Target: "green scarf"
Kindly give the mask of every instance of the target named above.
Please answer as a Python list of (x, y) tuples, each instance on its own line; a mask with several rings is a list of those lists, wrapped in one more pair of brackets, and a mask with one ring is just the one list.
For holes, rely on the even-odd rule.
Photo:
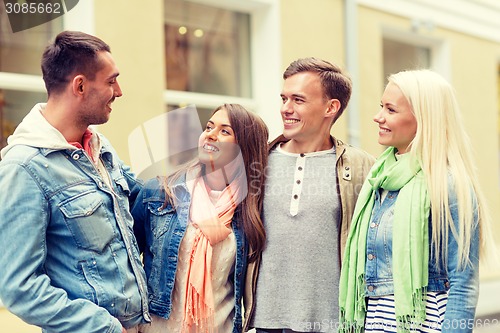
[(398, 323), (398, 332), (407, 332), (409, 323), (422, 323), (425, 319), (425, 295), (428, 282), (428, 251), (429, 247), (428, 230), (428, 221), (430, 210), (430, 205), (422, 170), (418, 162), (408, 154), (402, 155), (396, 160), (394, 147), (389, 147), (376, 161), (363, 185), (357, 201), (343, 259), (340, 282), (339, 299), (341, 332), (363, 332), (366, 312), (365, 287), (366, 237), (375, 200), (375, 193), (380, 189), (391, 191), (400, 190), (394, 208), (392, 259), (396, 319)]

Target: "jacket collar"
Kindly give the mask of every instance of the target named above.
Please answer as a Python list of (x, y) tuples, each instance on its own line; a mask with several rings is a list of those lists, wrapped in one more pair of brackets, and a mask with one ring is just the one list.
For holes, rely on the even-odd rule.
[[(340, 140), (339, 140), (332, 136), (330, 136), (331, 139), (335, 148), (336, 156), (337, 154), (336, 158), (337, 160), (342, 156), (345, 151), (345, 144)], [(290, 141), (286, 138), (282, 134), (276, 138), (268, 144), (268, 152), (271, 152), (271, 150), (275, 149), (277, 145)]]

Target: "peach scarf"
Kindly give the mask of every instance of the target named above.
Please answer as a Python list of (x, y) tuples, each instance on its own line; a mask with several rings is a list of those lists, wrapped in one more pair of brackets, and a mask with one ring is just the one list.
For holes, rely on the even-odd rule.
[(209, 196), (203, 177), (196, 178), (192, 192), (192, 198), (190, 214), (191, 221), (197, 229), (190, 255), (188, 271), (188, 277), (184, 315), (183, 331), (190, 331), (194, 323), (197, 328), (196, 332), (214, 332), (214, 300), (212, 286), (212, 246), (224, 240), (231, 232), (231, 222), (235, 209), (241, 200), (240, 196), (242, 181), (241, 176), (234, 179), (222, 192), (215, 206)]

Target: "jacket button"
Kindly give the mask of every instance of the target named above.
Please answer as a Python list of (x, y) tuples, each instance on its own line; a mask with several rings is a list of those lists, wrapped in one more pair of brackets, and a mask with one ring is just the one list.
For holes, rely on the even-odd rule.
[(372, 292), (375, 288), (375, 287), (371, 285), (369, 286), (368, 287), (368, 291)]
[(79, 154), (75, 154), (71, 157), (75, 160), (79, 160), (80, 156)]
[(448, 288), (450, 287), (450, 285), (449, 281), (446, 281), (445, 283), (445, 287)]
[(369, 255), (368, 253), (368, 259), (371, 260), (372, 260), (376, 257), (374, 255), (370, 253)]

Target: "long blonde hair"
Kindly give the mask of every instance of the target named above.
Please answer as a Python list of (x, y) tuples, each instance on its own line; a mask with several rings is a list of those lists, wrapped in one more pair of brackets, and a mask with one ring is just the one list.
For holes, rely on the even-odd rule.
[[(485, 251), (484, 229), (490, 222), (490, 216), (479, 184), (470, 141), (464, 127), (458, 103), (452, 86), (440, 75), (429, 70), (410, 70), (391, 75), (388, 80), (398, 86), (409, 102), (417, 121), (417, 129), (416, 134), (410, 146), (410, 154), (420, 162), (425, 176), (431, 205), (432, 243), (431, 249), (437, 263), (448, 258), (448, 248), (449, 230), (458, 243), (458, 259), (459, 267), (463, 268), (470, 262), (469, 258), (471, 241), (473, 234), (475, 219), (479, 220), (480, 250), (482, 255)], [(449, 203), (450, 193), (449, 189), (455, 192), (457, 200), (458, 216), (458, 221), (454, 223), (451, 215)]]

